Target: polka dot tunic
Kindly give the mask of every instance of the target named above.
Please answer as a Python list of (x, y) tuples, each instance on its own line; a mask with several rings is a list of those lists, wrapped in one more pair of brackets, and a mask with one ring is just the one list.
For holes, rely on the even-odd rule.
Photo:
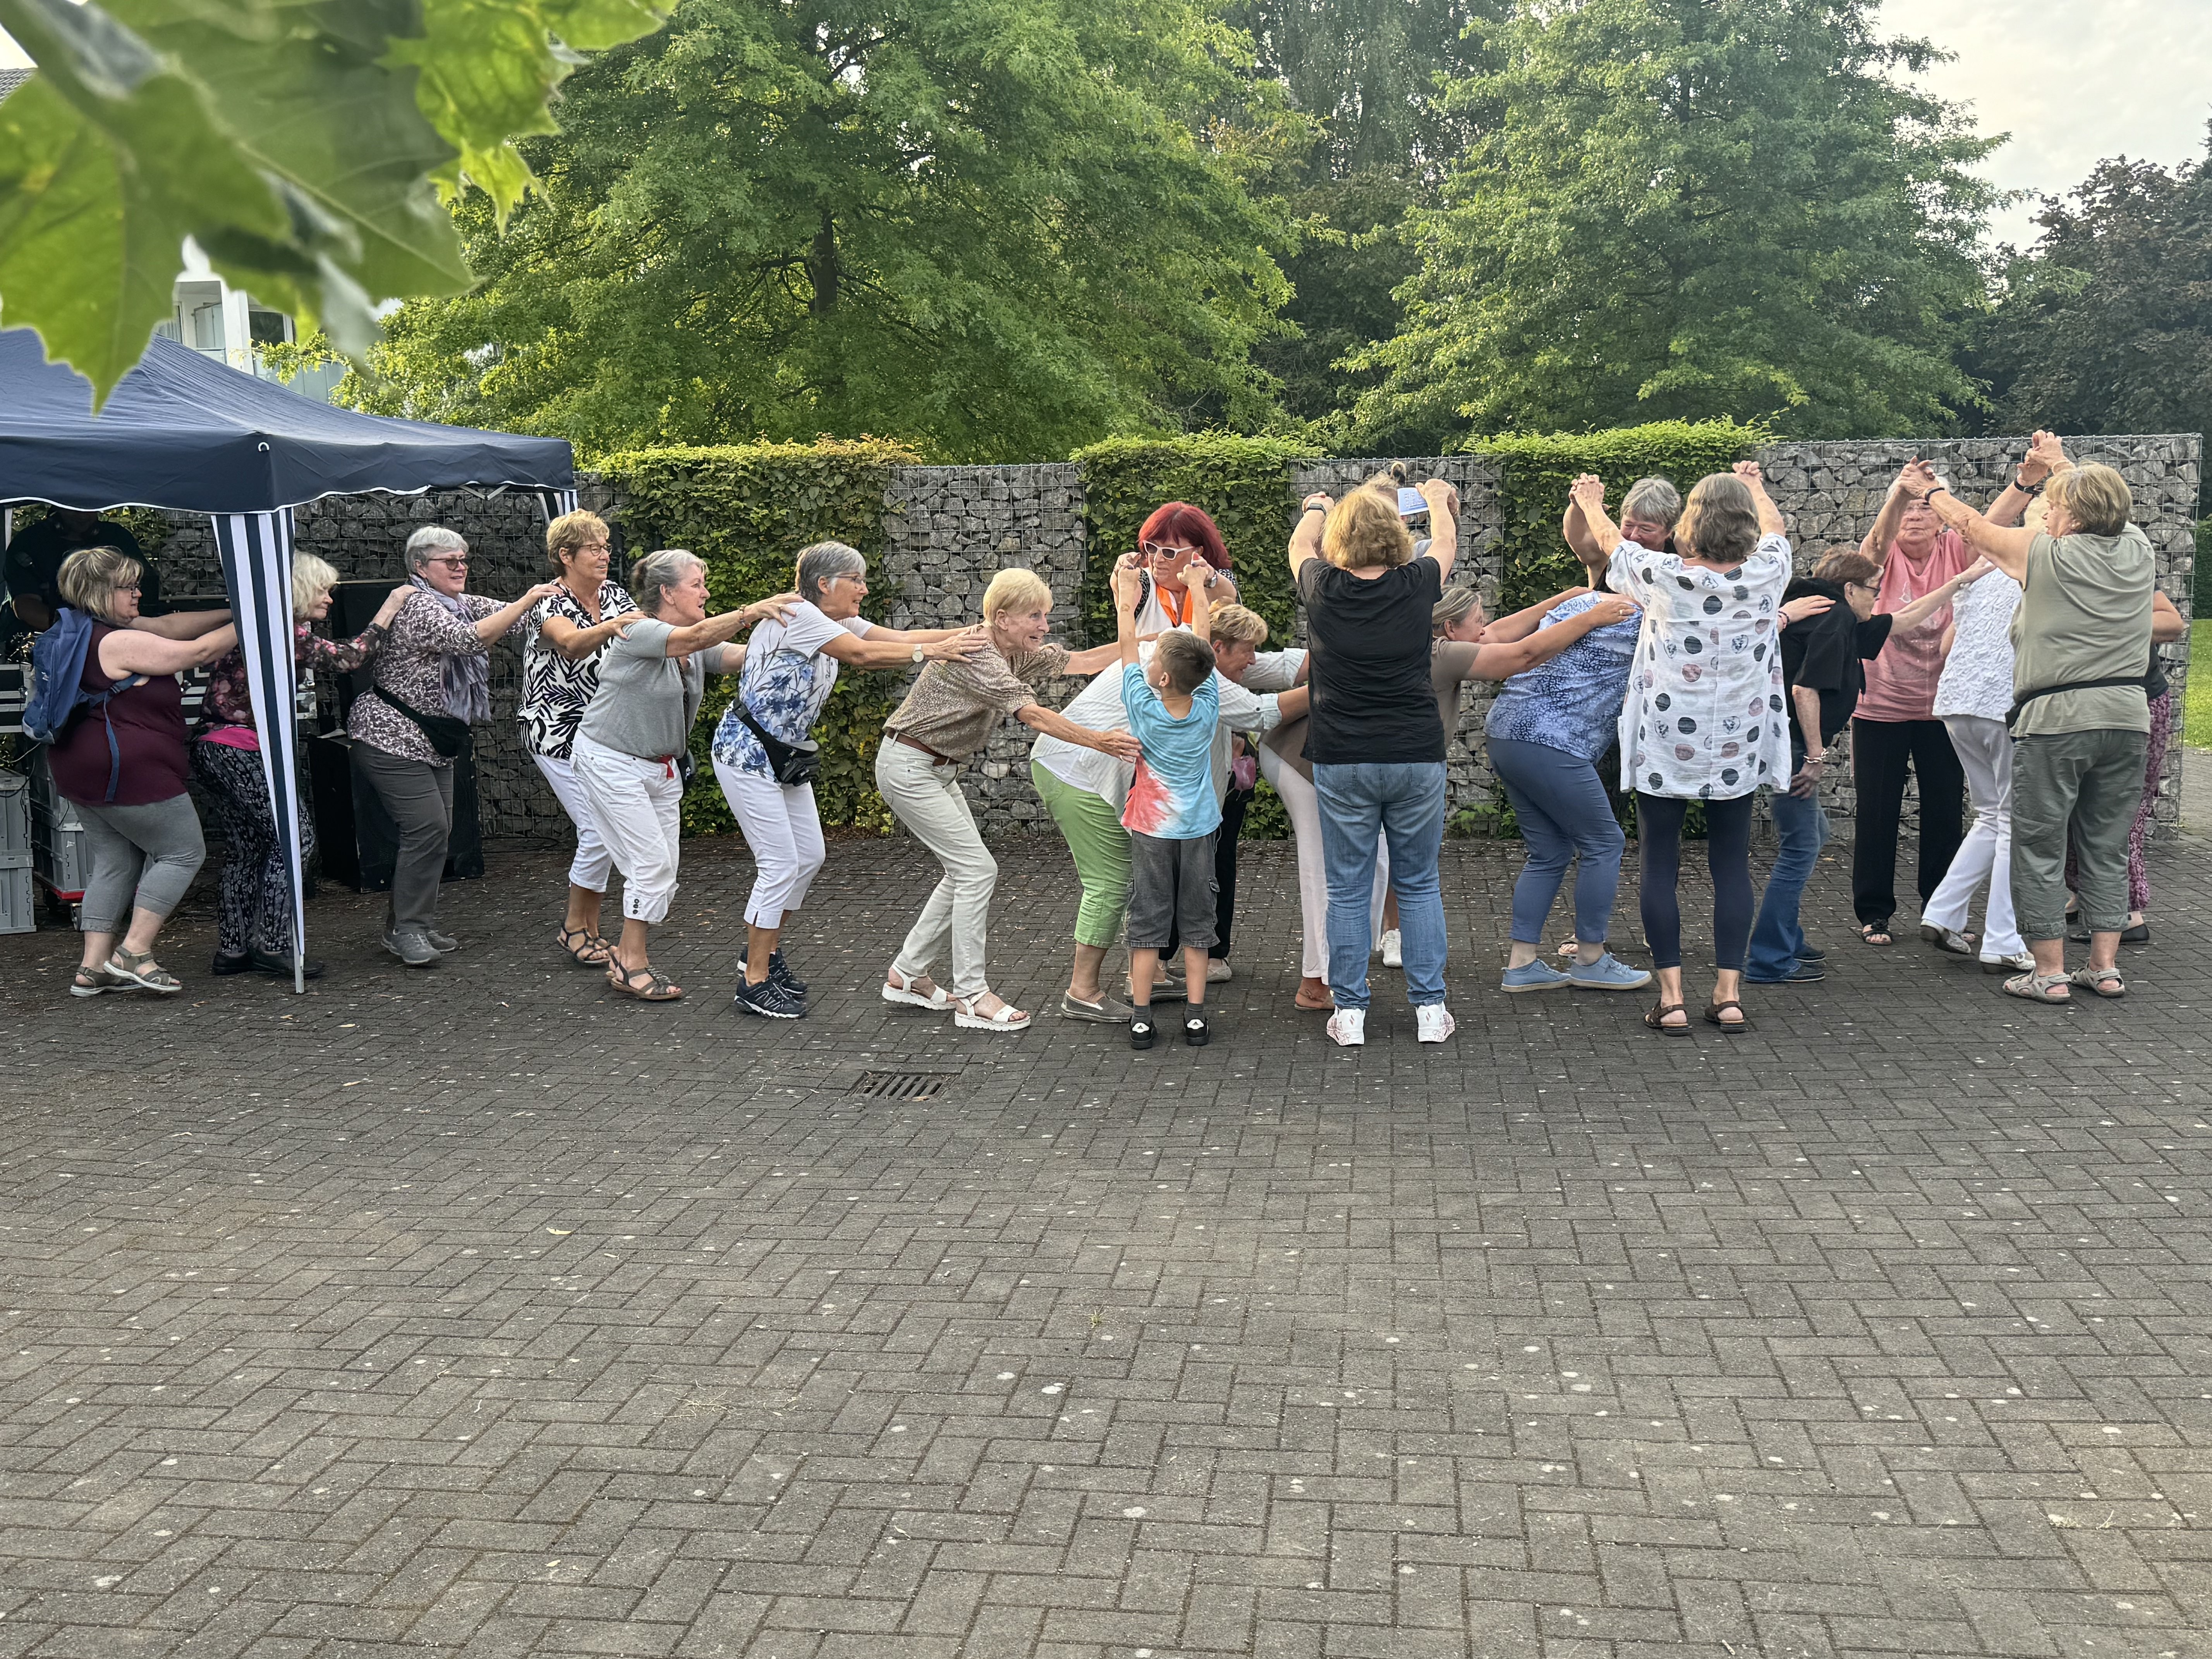
[(1677, 799), (1734, 799), (1788, 775), (1788, 726), (1778, 633), (1782, 595), (1790, 575), (1791, 555), (1786, 537), (1770, 533), (1740, 566), (1718, 571), (1625, 541), (1613, 550), (1607, 572), (1613, 589), (1644, 606), (1644, 617), (1620, 722), (1621, 789)]

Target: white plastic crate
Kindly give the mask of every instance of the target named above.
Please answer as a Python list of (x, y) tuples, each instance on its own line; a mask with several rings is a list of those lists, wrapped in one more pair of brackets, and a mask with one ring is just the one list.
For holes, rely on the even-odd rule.
[(27, 775), (0, 770), (0, 867), (15, 867), (6, 861), (13, 855), (21, 855), (23, 867), (27, 867), (31, 841), (31, 781)]
[(31, 834), (32, 866), (39, 882), (58, 899), (73, 903), (81, 899), (89, 876), (91, 860), (88, 841), (76, 805), (58, 795), (43, 750), (34, 757), (31, 775), (32, 816)]
[[(36, 931), (36, 886), (28, 852), (20, 854), (0, 854), (0, 935)], [(20, 858), (21, 863), (8, 862)]]

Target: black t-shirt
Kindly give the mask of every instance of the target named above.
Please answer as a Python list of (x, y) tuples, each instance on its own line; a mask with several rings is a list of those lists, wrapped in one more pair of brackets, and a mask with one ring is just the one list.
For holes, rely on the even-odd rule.
[[(1784, 602), (1816, 594), (1835, 601), (1828, 611), (1784, 629), (1781, 647), (1786, 693), (1801, 685), (1820, 694), (1820, 726), (1823, 748), (1848, 725), (1864, 686), (1863, 660), (1877, 655), (1888, 638), (1893, 619), (1885, 613), (1861, 622), (1852, 611), (1841, 584), (1808, 578), (1793, 580), (1785, 591)], [(1793, 773), (1801, 766), (1806, 746), (1792, 702), (1789, 708)]]
[(50, 612), (58, 612), (64, 604), (58, 585), (58, 572), (69, 554), (85, 547), (111, 546), (140, 562), (144, 569), (139, 607), (141, 616), (166, 614), (161, 601), (159, 568), (144, 554), (131, 532), (120, 524), (103, 520), (83, 531), (68, 529), (57, 514), (52, 514), (13, 537), (8, 544), (3, 567), (10, 596), (30, 594), (40, 599)]
[(1431, 680), (1431, 613), (1442, 593), (1443, 568), (1425, 556), (1364, 580), (1316, 556), (1299, 568), (1297, 587), (1308, 611), (1311, 702), (1307, 757), (1316, 764), (1442, 763), (1445, 758), (1445, 735)]

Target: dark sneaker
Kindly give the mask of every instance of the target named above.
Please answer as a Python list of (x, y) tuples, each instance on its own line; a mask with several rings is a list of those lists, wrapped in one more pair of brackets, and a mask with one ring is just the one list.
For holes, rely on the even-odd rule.
[(1206, 1017), (1202, 1012), (1194, 1009), (1187, 1012), (1184, 1021), (1184, 1040), (1187, 1045), (1192, 1047), (1206, 1046), (1210, 1039), (1210, 1029)]
[[(294, 957), (257, 949), (249, 952), (246, 963), (252, 968), (286, 980), (294, 978)], [(320, 978), (325, 970), (325, 964), (320, 959), (307, 958), (301, 965), (301, 977), (309, 980)], [(240, 972), (237, 967), (226, 968), (222, 965), (224, 959), (218, 957), (216, 972)]]
[(456, 952), (460, 949), (460, 943), (457, 939), (434, 927), (425, 927), (422, 931), (424, 936), (433, 949), (442, 954)]
[(793, 1019), (803, 1017), (806, 1012), (805, 1004), (770, 978), (757, 985), (742, 980), (733, 996), (733, 1006), (749, 1013), (774, 1019)]
[(210, 971), (214, 976), (225, 976), (253, 971), (257, 965), (252, 952), (242, 952), (234, 955), (219, 951), (213, 957)]
[(386, 948), (411, 968), (422, 968), (436, 964), (441, 954), (421, 929), (406, 929), (386, 934), (383, 941)]
[(1802, 961), (1819, 963), (1826, 961), (1827, 953), (1822, 949), (1813, 945), (1808, 943), (1797, 954), (1797, 959)]
[(1143, 1050), (1151, 1048), (1154, 1044), (1157, 1030), (1150, 1007), (1133, 1008), (1129, 1030), (1132, 1049)]
[[(802, 1000), (808, 994), (810, 987), (790, 969), (781, 948), (773, 951), (769, 959), (769, 980), (780, 985)], [(741, 948), (738, 961), (741, 971), (746, 967), (748, 959), (746, 950)]]
[(1778, 977), (1769, 978), (1747, 973), (1743, 975), (1747, 982), (1761, 984), (1802, 985), (1822, 982), (1827, 976), (1825, 967), (1819, 962), (1799, 959), (1790, 972)]

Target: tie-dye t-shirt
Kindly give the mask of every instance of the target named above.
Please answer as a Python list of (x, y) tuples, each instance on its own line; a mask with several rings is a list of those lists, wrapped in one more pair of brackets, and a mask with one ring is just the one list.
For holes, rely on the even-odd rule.
[(1123, 669), (1123, 700), (1130, 729), (1143, 747), (1120, 822), (1127, 830), (1161, 839), (1188, 840), (1205, 836), (1218, 829), (1222, 817), (1212, 784), (1212, 765), (1214, 732), (1220, 712), (1217, 680), (1211, 676), (1193, 692), (1188, 714), (1178, 720), (1167, 709), (1139, 664), (1128, 664)]

